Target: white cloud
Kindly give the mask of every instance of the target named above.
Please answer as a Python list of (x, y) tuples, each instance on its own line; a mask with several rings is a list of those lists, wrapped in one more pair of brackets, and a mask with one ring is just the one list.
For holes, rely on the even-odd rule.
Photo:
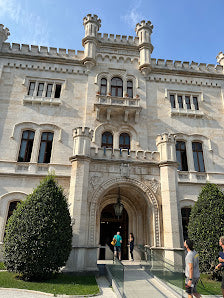
[(145, 19), (143, 15), (139, 12), (138, 11), (141, 5), (141, 0), (137, 1), (135, 1), (135, 2), (131, 4), (131, 6), (128, 10), (127, 12), (122, 18), (129, 26), (134, 27), (135, 27), (136, 24), (142, 20)]
[(3, 16), (10, 18), (16, 25), (20, 26), (21, 30), (23, 33), (22, 39), (22, 43), (32, 44), (45, 45), (49, 45), (48, 39), (49, 33), (47, 29), (48, 27), (46, 22), (38, 15), (36, 15), (29, 11), (27, 11), (25, 5), (22, 7), (18, 0), (0, 0), (0, 17)]

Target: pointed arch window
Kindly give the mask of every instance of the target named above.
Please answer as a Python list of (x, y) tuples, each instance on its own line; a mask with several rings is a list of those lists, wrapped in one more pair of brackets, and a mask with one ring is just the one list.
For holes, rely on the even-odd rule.
[(187, 157), (186, 150), (185, 142), (181, 141), (177, 141), (176, 144), (176, 154), (178, 165), (178, 170), (183, 171), (188, 171)]
[(30, 162), (33, 145), (34, 135), (34, 131), (26, 130), (27, 131), (23, 131), (21, 142), (19, 155), (18, 158), (18, 162)]
[(100, 94), (102, 95), (106, 95), (107, 93), (107, 80), (104, 78), (101, 79)]
[(20, 202), (19, 200), (15, 200), (15, 201), (10, 202), (9, 209), (8, 210), (7, 221), (7, 223), (9, 218), (10, 218), (14, 211), (17, 207)]
[(205, 172), (204, 161), (203, 156), (203, 152), (202, 143), (198, 142), (192, 142), (192, 147), (194, 163), (195, 171), (201, 172)]
[(107, 131), (108, 132), (104, 132), (102, 135), (102, 140), (101, 147), (104, 148), (113, 148), (113, 137), (112, 133)]
[(112, 96), (123, 97), (123, 83), (122, 79), (118, 77), (114, 77), (113, 79), (112, 77), (111, 84), (111, 92)]
[(128, 133), (121, 133), (119, 139), (119, 148), (122, 149), (126, 149), (130, 150), (130, 137)]

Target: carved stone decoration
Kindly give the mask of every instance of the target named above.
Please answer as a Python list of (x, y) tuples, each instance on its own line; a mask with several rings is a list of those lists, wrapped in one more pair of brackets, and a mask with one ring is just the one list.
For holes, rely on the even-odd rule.
[(150, 181), (150, 186), (155, 194), (156, 193), (157, 193), (158, 190), (160, 185), (158, 181), (154, 178)]
[(160, 246), (160, 235), (159, 212), (159, 208), (157, 200), (151, 188), (144, 183), (136, 179), (118, 177), (120, 178), (113, 178), (106, 181), (99, 185), (92, 194), (92, 196), (90, 199), (90, 213), (89, 236), (89, 246), (95, 246), (96, 222), (96, 216), (99, 199), (106, 193), (106, 191), (112, 187), (117, 184), (122, 185), (122, 184), (127, 185), (133, 186), (139, 188), (144, 194), (147, 199), (147, 203), (150, 204), (150, 208), (152, 209), (153, 215), (154, 238), (156, 247)]
[(90, 176), (89, 183), (89, 187), (92, 192), (95, 188), (97, 188), (100, 183), (102, 178), (98, 176), (92, 176), (91, 178)]
[(122, 163), (120, 167), (120, 173), (122, 177), (124, 177), (128, 178), (130, 175), (130, 173), (129, 164), (126, 164)]

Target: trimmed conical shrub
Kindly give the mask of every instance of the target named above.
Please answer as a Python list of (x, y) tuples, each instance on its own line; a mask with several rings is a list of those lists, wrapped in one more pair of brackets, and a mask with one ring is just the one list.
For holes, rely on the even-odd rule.
[(188, 232), (189, 238), (193, 240), (194, 244), (195, 250), (199, 252), (200, 268), (201, 271), (204, 272), (208, 271), (211, 267), (211, 265), (218, 263), (218, 252), (222, 250), (219, 246), (219, 238), (224, 235), (224, 195), (221, 189), (217, 185), (208, 183), (202, 189), (200, 193), (197, 201), (193, 207), (191, 213), (188, 228)]
[(27, 197), (25, 201), (18, 205), (17, 209), (13, 213), (8, 222), (6, 229), (6, 235), (4, 241), (5, 258), (4, 262), (8, 270), (16, 272), (21, 274), (23, 278), (31, 280), (39, 280), (49, 278), (54, 272), (58, 272), (59, 268), (64, 266), (69, 256), (71, 250), (72, 232), (71, 221), (66, 198), (61, 187), (57, 183), (52, 175), (48, 175), (35, 190)]

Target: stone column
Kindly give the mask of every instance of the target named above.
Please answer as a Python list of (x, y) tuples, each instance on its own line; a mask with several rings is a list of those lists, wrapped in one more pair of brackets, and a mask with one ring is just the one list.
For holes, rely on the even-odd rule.
[(161, 185), (162, 207), (163, 228), (164, 236), (164, 247), (165, 251), (164, 254), (165, 258), (170, 260), (176, 262), (176, 258), (175, 249), (179, 249), (181, 247), (180, 243), (180, 215), (179, 204), (177, 196), (177, 189), (178, 185), (177, 180), (177, 165), (176, 160), (175, 141), (175, 136), (165, 133), (158, 136), (156, 140), (156, 144), (160, 153), (160, 175)]
[(88, 246), (88, 220), (89, 216), (87, 200), (88, 190), (89, 165), (90, 163), (90, 147), (93, 131), (86, 127), (79, 127), (73, 130), (74, 147), (73, 148), (73, 156), (69, 158), (72, 164), (69, 197), (70, 213), (72, 218), (73, 226), (73, 240), (72, 244), (73, 248), (66, 266), (66, 271), (90, 271), (97, 270), (97, 248)]

